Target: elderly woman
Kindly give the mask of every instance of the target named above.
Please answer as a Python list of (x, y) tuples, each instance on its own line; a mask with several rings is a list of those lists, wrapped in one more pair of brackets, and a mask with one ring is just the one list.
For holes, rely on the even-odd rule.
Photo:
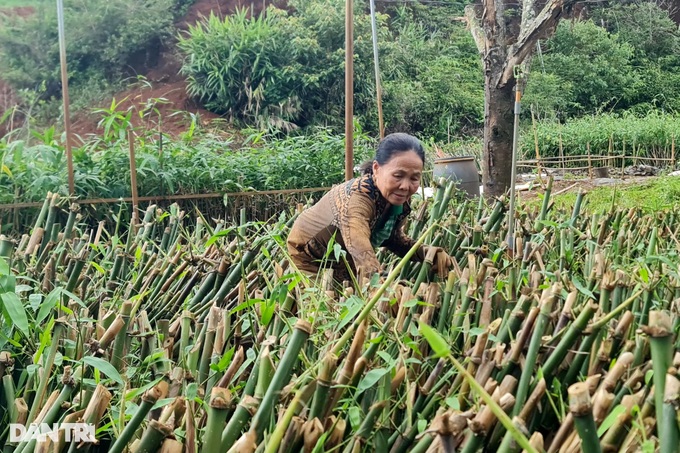
[[(387, 136), (380, 142), (374, 160), (363, 164), (361, 176), (334, 187), (316, 204), (303, 212), (293, 225), (287, 241), (288, 250), (294, 263), (300, 270), (312, 273), (318, 272), (332, 237), (348, 253), (347, 260), (353, 273), (361, 271), (363, 275), (369, 277), (382, 269), (374, 251), (378, 247), (385, 247), (402, 258), (416, 242), (403, 232), (403, 224), (411, 210), (409, 202), (412, 195), (418, 190), (425, 161), (424, 149), (419, 140), (405, 133), (395, 133)], [(332, 252), (329, 258), (336, 280), (344, 280), (348, 278), (347, 268), (343, 262), (332, 261)], [(451, 264), (450, 258), (443, 249), (437, 248), (437, 256), (434, 262), (447, 267)], [(415, 260), (424, 261), (428, 246), (421, 246), (414, 256)], [(446, 270), (439, 267), (439, 271), (441, 276)]]

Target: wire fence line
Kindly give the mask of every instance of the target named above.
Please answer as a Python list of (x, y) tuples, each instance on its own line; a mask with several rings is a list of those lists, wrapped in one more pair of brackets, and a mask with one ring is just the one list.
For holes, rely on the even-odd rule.
[(529, 171), (552, 171), (571, 172), (588, 170), (592, 177), (592, 172), (599, 168), (604, 168), (608, 170), (622, 170), (626, 167), (631, 166), (646, 165), (661, 168), (669, 167), (674, 168), (678, 162), (674, 153), (669, 156), (657, 155), (659, 156), (622, 154), (602, 155), (594, 155), (590, 154), (559, 156), (540, 157), (529, 159), (524, 159), (517, 162), (518, 170)]
[[(328, 191), (330, 187), (258, 191), (223, 193), (191, 194), (137, 197), (138, 211), (144, 211), (152, 206), (165, 210), (175, 203), (179, 209), (188, 213), (200, 212), (206, 219), (237, 221), (241, 219), (242, 213), (246, 221), (265, 221), (287, 210), (293, 210), (300, 204), (316, 201)], [(114, 216), (122, 216), (127, 219), (131, 218), (133, 202), (132, 197), (113, 198), (71, 199), (63, 197), (57, 222), (66, 220), (71, 203), (77, 204), (81, 223), (94, 224), (102, 220), (113, 221)], [(44, 201), (0, 204), (0, 230), (5, 234), (11, 234), (25, 229), (27, 225), (32, 225), (44, 203)]]

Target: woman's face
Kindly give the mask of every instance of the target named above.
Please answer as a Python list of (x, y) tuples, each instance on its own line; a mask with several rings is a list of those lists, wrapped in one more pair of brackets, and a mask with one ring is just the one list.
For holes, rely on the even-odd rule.
[(423, 169), (423, 162), (419, 156), (415, 151), (409, 150), (410, 151), (401, 152), (394, 154), (390, 160), (381, 166), (377, 161), (373, 161), (373, 172), (377, 186), (384, 198), (392, 205), (401, 205), (408, 201), (413, 194), (418, 190)]

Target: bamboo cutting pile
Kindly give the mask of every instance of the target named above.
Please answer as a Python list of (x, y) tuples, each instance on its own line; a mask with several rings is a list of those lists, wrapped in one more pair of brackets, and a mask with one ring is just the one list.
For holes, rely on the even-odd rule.
[[(0, 237), (0, 273), (4, 321), (0, 345), (0, 438), (7, 452), (131, 451), (136, 452), (426, 452), (430, 451), (569, 452), (677, 452), (680, 444), (680, 251), (678, 210), (648, 217), (637, 210), (585, 213), (582, 194), (570, 213), (552, 209), (549, 183), (541, 208), (518, 211), (512, 251), (506, 247), (507, 221), (504, 200), (454, 203), (455, 186), (441, 184), (433, 199), (421, 202), (407, 229), (420, 242), (447, 248), (455, 258), (454, 268), (444, 277), (432, 272), (432, 254), (419, 264), (382, 252), (383, 277), (337, 284), (327, 270), (314, 279), (296, 271), (285, 255), (285, 237), (297, 214), (287, 212), (267, 223), (234, 223), (191, 218), (173, 206), (167, 213), (150, 206), (140, 224), (87, 230), (80, 226), (77, 205), (72, 205), (65, 226), (56, 223), (62, 200), (50, 194), (32, 231), (17, 240)], [(96, 425), (96, 443), (66, 442), (67, 435), (9, 442), (9, 423), (79, 423)], [(343, 260), (343, 252), (333, 246), (328, 257)]]

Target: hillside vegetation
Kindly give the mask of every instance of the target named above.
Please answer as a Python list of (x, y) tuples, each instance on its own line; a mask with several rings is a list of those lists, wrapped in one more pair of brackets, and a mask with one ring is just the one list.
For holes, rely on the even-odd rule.
[[(263, 15), (252, 17), (244, 10), (222, 20), (214, 16), (189, 28), (188, 33), (173, 31), (173, 20), (184, 12), (191, 0), (145, 0), (141, 2), (95, 0), (70, 2), (66, 7), (70, 82), (76, 91), (98, 91), (130, 74), (130, 69), (151, 58), (158, 45), (178, 37), (190, 94), (208, 108), (239, 124), (291, 129), (317, 125), (341, 126), (344, 106), (344, 2), (338, 0), (290, 1), (286, 10), (270, 7)], [(674, 69), (679, 63), (680, 33), (667, 12), (654, 2), (620, 2), (586, 9), (581, 20), (563, 21), (552, 39), (545, 41), (533, 62), (525, 99), (539, 121), (556, 120), (563, 122), (586, 115), (604, 113), (643, 116), (654, 110), (674, 114), (680, 105), (680, 77)], [(383, 6), (378, 15), (379, 47), (385, 118), (388, 130), (410, 130), (442, 141), (479, 131), (483, 110), (482, 76), (477, 51), (468, 32), (459, 20), (465, 1), (448, 5)], [(3, 17), (0, 29), (0, 60), (3, 78), (29, 98), (32, 91), (44, 101), (60, 95), (56, 16), (54, 5), (45, 2), (31, 18)], [(366, 1), (355, 2), (355, 111), (364, 131), (377, 132), (370, 20)]]

